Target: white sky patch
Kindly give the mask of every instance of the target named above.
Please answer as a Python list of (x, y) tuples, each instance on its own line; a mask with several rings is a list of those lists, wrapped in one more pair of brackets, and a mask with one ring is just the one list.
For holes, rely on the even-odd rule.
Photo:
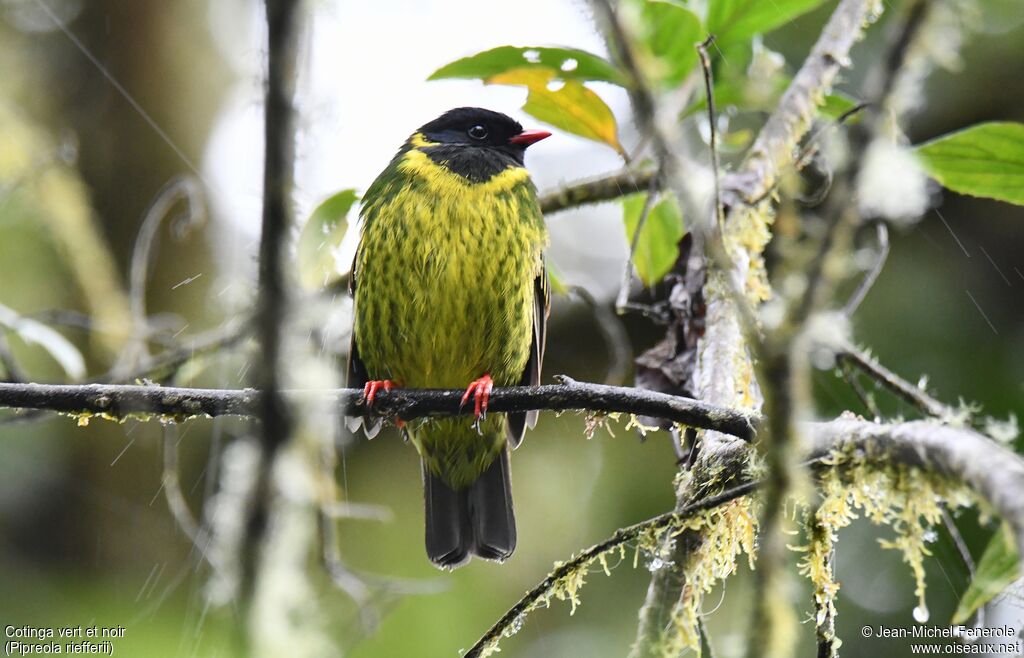
[[(607, 55), (582, 1), (523, 0), (499, 21), (481, 20), (481, 4), (467, 0), (449, 0), (443, 4), (388, 0), (370, 3), (319, 2), (314, 4), (298, 89), (299, 127), (296, 200), (297, 219), (302, 223), (318, 202), (342, 188), (353, 187), (362, 193), (414, 129), (455, 106), (476, 105), (507, 113), (528, 128), (542, 125), (519, 109), (527, 96), (524, 88), (485, 85), (475, 80), (426, 81), (428, 75), (453, 60), (502, 45), (564, 45)], [(259, 229), (262, 188), (262, 68), (265, 32), (260, 6), (229, 0), (211, 11), (210, 20), (217, 32), (234, 36), (219, 43), (227, 60), (235, 66), (240, 78), (219, 116), (205, 152), (203, 168), (212, 185), (212, 206), (221, 226), (216, 245), (227, 254), (224, 263), (229, 272), (250, 271)], [(612, 203), (580, 213), (566, 213), (548, 221), (552, 232), (551, 256), (570, 281), (612, 291), (621, 254), (621, 211)], [(557, 130), (555, 136), (530, 150), (526, 162), (539, 189), (544, 190), (575, 179), (620, 169), (622, 160), (608, 147)], [(600, 83), (593, 85), (622, 123), (628, 115), (628, 99), (620, 88)], [(351, 235), (337, 261), (348, 263), (355, 245)], [(580, 230), (580, 221), (587, 221), (587, 230)], [(230, 24), (230, 31), (216, 28)]]

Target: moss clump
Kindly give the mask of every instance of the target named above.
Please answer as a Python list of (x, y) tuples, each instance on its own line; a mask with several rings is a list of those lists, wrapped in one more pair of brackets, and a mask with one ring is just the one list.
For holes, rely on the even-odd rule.
[(694, 519), (690, 529), (700, 532), (700, 540), (683, 567), (686, 579), (679, 601), (675, 604), (671, 613), (671, 626), (660, 642), (661, 655), (676, 658), (684, 649), (693, 649), (699, 658), (701, 651), (698, 618), (705, 595), (717, 584), (736, 572), (740, 555), (746, 553), (749, 565), (753, 568), (757, 530), (757, 514), (750, 498), (741, 498), (714, 509)]
[(848, 448), (835, 452), (826, 462), (827, 467), (819, 473), (820, 500), (816, 508), (807, 510), (808, 544), (791, 548), (804, 554), (799, 563), (799, 571), (813, 582), (818, 636), (834, 641), (835, 649), (840, 645), (834, 629), (835, 601), (840, 587), (834, 578), (831, 556), (839, 531), (861, 515), (875, 524), (891, 526), (894, 538), (880, 540), (881, 547), (899, 550), (914, 577), (918, 606), (915, 610), (915, 619), (922, 622), (927, 616), (924, 558), (931, 554), (927, 546), (931, 528), (942, 521), (943, 510), (969, 506), (977, 502), (973, 494), (964, 486), (940, 475), (914, 467), (896, 463), (884, 453), (869, 446), (868, 449)]

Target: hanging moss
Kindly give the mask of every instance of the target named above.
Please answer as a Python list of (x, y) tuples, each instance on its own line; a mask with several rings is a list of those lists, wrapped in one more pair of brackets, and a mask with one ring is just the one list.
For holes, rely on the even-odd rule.
[(686, 649), (692, 649), (699, 658), (701, 651), (698, 618), (704, 598), (715, 586), (736, 572), (740, 555), (746, 554), (749, 566), (753, 570), (756, 545), (758, 515), (750, 497), (732, 501), (705, 514), (692, 529), (701, 532), (701, 540), (683, 567), (686, 579), (681, 596), (671, 611), (671, 626), (660, 641), (661, 656), (674, 658)]
[(930, 555), (927, 536), (933, 526), (941, 522), (944, 508), (952, 509), (969, 506), (979, 501), (968, 488), (940, 475), (894, 462), (884, 452), (868, 449), (847, 449), (835, 452), (827, 462), (827, 468), (819, 473), (820, 501), (815, 509), (807, 511), (808, 544), (791, 548), (804, 554), (799, 563), (800, 573), (810, 579), (813, 585), (817, 613), (815, 620), (820, 637), (834, 641), (833, 648), (839, 647), (834, 628), (835, 604), (840, 585), (835, 580), (830, 557), (839, 531), (861, 515), (875, 524), (891, 526), (895, 537), (880, 540), (881, 547), (899, 550), (914, 578), (918, 604), (913, 613), (919, 623), (928, 620), (924, 558)]

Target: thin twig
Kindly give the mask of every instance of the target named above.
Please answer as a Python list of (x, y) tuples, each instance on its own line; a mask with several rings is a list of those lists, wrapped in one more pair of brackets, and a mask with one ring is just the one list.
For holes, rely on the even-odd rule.
[(862, 404), (871, 416), (875, 419), (880, 419), (882, 416), (880, 411), (871, 394), (867, 393), (861, 384), (857, 375), (847, 361), (843, 360), (839, 360), (837, 364), (844, 379), (854, 392)]
[(700, 635), (701, 647), (701, 658), (716, 658), (716, 653), (710, 639), (705, 620), (703, 616), (698, 618), (698, 630)]
[(837, 359), (846, 362), (860, 370), (890, 391), (913, 406), (926, 415), (942, 419), (949, 419), (957, 416), (957, 410), (932, 397), (925, 391), (900, 377), (881, 364), (867, 353), (852, 345), (847, 345), (837, 355)]
[(183, 365), (200, 356), (220, 351), (234, 346), (250, 336), (253, 330), (252, 318), (248, 316), (232, 318), (222, 326), (193, 336), (178, 347), (174, 347), (138, 362), (134, 369), (119, 376), (112, 371), (97, 378), (96, 383), (124, 381), (128, 382), (143, 378), (155, 381), (160, 381), (174, 376)]
[[(817, 595), (812, 595), (815, 613), (815, 628), (817, 643), (817, 658), (834, 658), (836, 654), (835, 637), (835, 616), (829, 608), (822, 610), (822, 604)], [(822, 541), (826, 532), (817, 516), (821, 505), (817, 505), (808, 514), (807, 530), (810, 543)], [(828, 571), (830, 580), (834, 577), (835, 559), (834, 547), (832, 547), (825, 561), (825, 567)]]
[(117, 372), (133, 367), (137, 360), (149, 356), (146, 346), (146, 338), (149, 331), (146, 308), (147, 283), (151, 268), (152, 256), (159, 242), (159, 229), (174, 207), (180, 202), (184, 202), (186, 210), (173, 220), (181, 232), (187, 231), (205, 221), (206, 214), (202, 201), (202, 191), (198, 180), (190, 176), (180, 176), (169, 181), (159, 192), (146, 212), (134, 244), (129, 271), (129, 302), (133, 325), (131, 338), (126, 344), (115, 370)]
[(180, 477), (178, 448), (180, 444), (180, 438), (177, 425), (173, 423), (163, 424), (163, 461), (162, 490), (170, 511), (178, 526), (191, 541), (201, 555), (205, 554), (208, 538), (205, 531), (199, 524), (191, 512), (186, 499), (180, 487)]
[(717, 114), (715, 106), (713, 87), (714, 87), (712, 68), (707, 48), (715, 42), (714, 35), (709, 35), (705, 40), (696, 46), (698, 52), (703, 74), (710, 135), (709, 143), (714, 179), (714, 198), (717, 227), (720, 235), (724, 233), (724, 224), (725, 218), (721, 192), (720, 169), (719, 157), (717, 145)]
[[(95, 415), (118, 419), (134, 414), (156, 414), (181, 419), (196, 416), (218, 416), (231, 415), (257, 417), (260, 411), (260, 393), (255, 389), (208, 389), (129, 385), (56, 385), (0, 383), (0, 407), (20, 409), (43, 409), (79, 416), (82, 420)], [(654, 416), (693, 427), (716, 430), (747, 440), (752, 439), (758, 418), (688, 398), (641, 389), (580, 382), (564, 377), (559, 385), (495, 388), (490, 396), (489, 411), (496, 412), (539, 410), (568, 411), (572, 410)], [(461, 404), (462, 390), (423, 389), (393, 389), (378, 394), (373, 407), (374, 413), (407, 421), (428, 416), (472, 415), (472, 408)], [(329, 407), (353, 416), (367, 414), (362, 389), (332, 389), (328, 390), (282, 391), (287, 396), (313, 396), (322, 398)]]
[(854, 314), (878, 279), (887, 261), (890, 249), (888, 228), (884, 221), (875, 220), (876, 236), (878, 244), (878, 253), (872, 268), (862, 281), (853, 295), (844, 307), (843, 311), (848, 317)]
[(26, 381), (26, 376), (24, 372), (18, 364), (11, 351), (8, 339), (5, 331), (0, 327), (0, 366), (2, 366), (4, 373), (4, 377), (0, 381), (12, 383), (18, 383)]
[(624, 266), (619, 289), (615, 304), (616, 310), (619, 314), (623, 313), (628, 305), (633, 274), (634, 260), (644, 226), (657, 200), (660, 183), (660, 169), (658, 174), (651, 178), (638, 221), (630, 241), (629, 254)]
[(818, 129), (808, 137), (799, 155), (794, 162), (794, 168), (800, 170), (810, 164), (810, 160), (817, 151), (821, 141), (824, 136), (844, 125), (856, 115), (871, 107), (871, 103), (862, 102), (847, 110), (834, 119)]
[[(943, 523), (956, 549), (968, 571), (969, 582), (975, 582), (976, 566), (974, 561), (963, 537), (956, 525), (945, 504), (942, 508)], [(979, 606), (977, 612), (976, 627), (985, 627), (985, 606)]]

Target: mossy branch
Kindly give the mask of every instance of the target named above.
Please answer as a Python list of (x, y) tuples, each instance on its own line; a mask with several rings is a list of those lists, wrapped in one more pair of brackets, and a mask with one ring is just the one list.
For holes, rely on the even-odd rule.
[(642, 522), (618, 530), (609, 538), (585, 550), (571, 559), (558, 565), (542, 582), (532, 589), (503, 615), (465, 654), (465, 658), (480, 658), (493, 651), (499, 639), (510, 634), (524, 615), (551, 597), (561, 582), (582, 570), (587, 568), (604, 555), (638, 539), (643, 535), (681, 524), (699, 514), (751, 493), (758, 488), (760, 482), (748, 482), (674, 511), (662, 514)]
[(555, 190), (542, 194), (539, 200), (542, 211), (546, 215), (584, 205), (617, 199), (627, 195), (647, 190), (657, 172), (653, 169), (626, 169), (620, 172), (597, 178), (576, 182)]
[(865, 450), (870, 458), (917, 467), (949, 477), (963, 484), (988, 502), (999, 516), (1012, 527), (1018, 546), (1024, 546), (1024, 458), (993, 440), (971, 429), (956, 427), (933, 421), (916, 421), (888, 424), (871, 422), (858, 419), (841, 419), (830, 422), (807, 424), (805, 432), (810, 443), (811, 457), (826, 456), (836, 450)]
[[(802, 465), (816, 471), (844, 465), (836, 462), (836, 455), (862, 451), (866, 462), (886, 467), (895, 465), (916, 468), (948, 477), (984, 498), (1013, 529), (1019, 545), (1024, 543), (1024, 458), (972, 430), (953, 427), (930, 421), (883, 424), (856, 419), (841, 418), (833, 421), (799, 424), (800, 433), (806, 440), (809, 453)], [(541, 606), (559, 591), (559, 586), (568, 581), (579, 582), (578, 576), (608, 553), (653, 532), (672, 527), (681, 527), (697, 515), (754, 492), (764, 485), (762, 481), (748, 481), (722, 492), (679, 507), (675, 510), (619, 530), (606, 540), (587, 549), (564, 563), (560, 563), (546, 578), (512, 606), (465, 654), (467, 658), (481, 658), (495, 651), (500, 640), (517, 630), (525, 614)], [(831, 648), (832, 641), (830, 637), (825, 645)]]
[(793, 162), (796, 145), (809, 129), (817, 109), (830, 89), (840, 69), (847, 64), (852, 47), (860, 39), (864, 28), (874, 17), (874, 12), (880, 9), (879, 0), (842, 0), (825, 26), (819, 38), (751, 147), (743, 166), (734, 179), (747, 203), (753, 203), (766, 197), (774, 186), (781, 171)]
[[(153, 414), (181, 420), (196, 416), (258, 416), (260, 392), (255, 389), (207, 389), (133, 385), (63, 385), (0, 383), (0, 407), (55, 411), (87, 418), (94, 415), (120, 420), (131, 415)], [(634, 388), (580, 382), (563, 377), (560, 385), (494, 388), (488, 409), (492, 412), (539, 410), (625, 413), (658, 417), (693, 427), (712, 429), (747, 440), (751, 439), (758, 419), (747, 414), (687, 398)], [(463, 390), (419, 389), (394, 389), (377, 394), (373, 411), (379, 415), (409, 420), (429, 416), (462, 415), (473, 413), (472, 405), (461, 405)], [(286, 391), (286, 396), (324, 396), (340, 412), (358, 416), (367, 412), (361, 390), (357, 389)]]

